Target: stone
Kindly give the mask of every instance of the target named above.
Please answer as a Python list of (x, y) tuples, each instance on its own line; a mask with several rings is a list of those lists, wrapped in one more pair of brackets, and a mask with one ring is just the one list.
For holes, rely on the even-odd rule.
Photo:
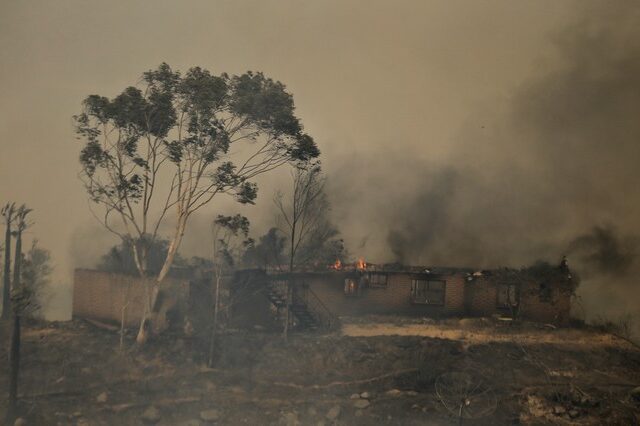
[(364, 416), (364, 411), (359, 409), (360, 410), (356, 410), (355, 415), (356, 417), (360, 417)]
[(350, 399), (354, 400), (352, 399), (360, 399), (360, 394), (356, 393), (355, 393), (351, 395), (350, 398)]
[(630, 396), (635, 399), (639, 401), (640, 401), (640, 386), (636, 387), (630, 391)]
[(315, 408), (310, 406), (307, 412), (309, 416), (314, 417), (317, 415), (317, 412)]
[(370, 404), (370, 402), (368, 400), (364, 399), (360, 399), (354, 402), (354, 407), (359, 409), (363, 409), (368, 407)]
[(106, 403), (108, 399), (108, 395), (106, 392), (102, 392), (96, 397), (96, 401), (99, 403)]
[(411, 390), (410, 391), (406, 391), (406, 395), (409, 396), (417, 396), (418, 394), (418, 392)]
[(579, 410), (573, 409), (569, 411), (569, 416), (573, 419), (577, 418), (580, 414)]
[(205, 410), (200, 412), (200, 419), (206, 422), (213, 422), (218, 420), (219, 418), (219, 413), (217, 409), (208, 409), (210, 410)]
[(397, 389), (392, 389), (384, 393), (388, 396), (397, 397), (401, 395), (402, 393), (403, 392)]
[(293, 412), (289, 412), (284, 414), (282, 418), (283, 422), (286, 426), (297, 426), (300, 424), (297, 413)]
[(325, 417), (329, 420), (332, 421), (336, 420), (340, 415), (341, 411), (341, 407), (339, 405), (335, 405), (328, 411)]
[(206, 384), (206, 388), (208, 392), (214, 392), (216, 390), (216, 386), (213, 382), (209, 381), (207, 381)]
[(245, 393), (245, 391), (243, 387), (239, 386), (232, 386), (230, 389), (231, 392), (237, 394)]
[(27, 424), (28, 424), (24, 418), (20, 417), (19, 417), (15, 420), (14, 425), (15, 426), (27, 426)]
[(555, 405), (553, 409), (553, 414), (560, 416), (566, 413), (566, 409), (563, 407), (559, 405)]
[(153, 424), (157, 423), (160, 419), (161, 417), (158, 408), (152, 405), (145, 410), (142, 415), (142, 420), (144, 423)]
[(365, 392), (360, 393), (360, 398), (367, 399), (371, 398), (370, 397), (370, 393), (365, 391)]

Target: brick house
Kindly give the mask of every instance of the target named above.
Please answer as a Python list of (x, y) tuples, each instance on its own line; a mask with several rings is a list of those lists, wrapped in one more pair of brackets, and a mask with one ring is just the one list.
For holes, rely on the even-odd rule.
[[(86, 319), (118, 325), (122, 321), (126, 327), (137, 327), (140, 322), (147, 295), (144, 280), (137, 276), (87, 269), (75, 269), (74, 274), (72, 317)], [(155, 306), (153, 308), (155, 321), (153, 327), (158, 331), (170, 328), (183, 328), (186, 316), (192, 321), (199, 319), (206, 322), (212, 305), (210, 294), (210, 279), (206, 276), (200, 276), (192, 271), (179, 271), (174, 268), (161, 284)]]
[[(548, 323), (564, 324), (569, 320), (570, 302), (574, 287), (570, 272), (564, 263), (559, 268), (544, 263), (520, 270), (508, 269), (476, 271), (462, 268), (390, 267), (371, 265), (360, 268), (354, 266), (338, 270), (308, 271), (289, 273), (273, 271), (253, 270), (240, 271), (236, 276), (236, 285), (245, 288), (249, 285), (252, 294), (262, 291), (278, 312), (286, 305), (286, 283), (291, 279), (293, 283), (292, 308), (296, 325), (316, 327), (337, 322), (337, 317), (376, 314), (434, 317), (459, 316), (488, 316), (497, 314)], [(241, 303), (233, 310), (241, 317), (247, 309), (255, 312), (256, 304), (254, 299), (249, 307)]]
[[(232, 324), (239, 327), (255, 325), (278, 327), (286, 302), (287, 282), (292, 281), (290, 325), (305, 328), (335, 328), (339, 323), (339, 317), (376, 314), (432, 317), (465, 316), (488, 316), (497, 314), (548, 323), (563, 324), (569, 320), (570, 302), (575, 284), (565, 263), (558, 267), (542, 264), (520, 270), (510, 269), (476, 271), (472, 269), (408, 267), (396, 265), (346, 265), (339, 268), (312, 269), (290, 273), (273, 270), (242, 270), (225, 279), (225, 287), (231, 301), (230, 319)], [(123, 319), (126, 326), (137, 326), (145, 301), (144, 283), (138, 277), (83, 269), (77, 269), (74, 276), (73, 316), (118, 324)], [(157, 328), (181, 327), (187, 318), (197, 330), (207, 330), (212, 305), (210, 272), (184, 271), (170, 274), (162, 283), (156, 305)]]

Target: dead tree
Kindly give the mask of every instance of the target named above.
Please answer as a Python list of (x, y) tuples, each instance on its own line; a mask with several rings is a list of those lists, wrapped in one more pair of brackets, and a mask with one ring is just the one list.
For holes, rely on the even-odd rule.
[[(278, 192), (274, 198), (274, 202), (279, 211), (285, 229), (283, 231), (289, 238), (289, 272), (293, 272), (296, 264), (298, 251), (308, 240), (311, 235), (323, 224), (324, 213), (323, 209), (326, 205), (324, 197), (324, 188), (325, 180), (322, 176), (320, 167), (316, 164), (308, 167), (300, 166), (295, 168), (292, 174), (293, 187), (291, 195), (286, 201), (282, 193)], [(285, 314), (285, 322), (283, 332), (283, 336), (286, 342), (288, 336), (288, 331), (291, 320), (291, 306), (294, 286), (292, 274), (287, 282)]]
[[(261, 73), (247, 73), (237, 76), (222, 75), (216, 76), (199, 67), (190, 68), (183, 76), (164, 63), (156, 69), (144, 73), (141, 80), (142, 88), (128, 87), (113, 100), (93, 94), (85, 99), (83, 112), (75, 117), (77, 134), (84, 144), (80, 157), (83, 170), (81, 176), (91, 201), (103, 208), (98, 218), (108, 230), (131, 244), (137, 269), (144, 282), (147, 295), (137, 339), (140, 344), (146, 340), (146, 323), (151, 315), (160, 284), (170, 270), (191, 215), (219, 194), (233, 195), (240, 203), (253, 203), (257, 190), (253, 178), (290, 162), (307, 162), (318, 156), (319, 152), (312, 138), (304, 133), (299, 120), (295, 115), (292, 95), (287, 92), (284, 85), (266, 77)], [(158, 231), (169, 217), (174, 218), (168, 251), (162, 267), (157, 276), (147, 278), (147, 254), (149, 245), (158, 238)]]
[(214, 355), (216, 347), (216, 341), (219, 325), (219, 315), (221, 307), (221, 287), (223, 276), (226, 271), (234, 268), (236, 258), (240, 257), (240, 251), (253, 243), (248, 237), (249, 227), (249, 222), (247, 218), (238, 214), (234, 216), (225, 216), (219, 215), (213, 222), (213, 287), (213, 307), (211, 331), (209, 346), (208, 366), (212, 367), (214, 363)]
[(7, 414), (8, 421), (13, 421), (17, 411), (17, 404), (18, 386), (20, 363), (20, 350), (21, 332), (20, 327), (21, 317), (28, 307), (32, 300), (31, 294), (26, 288), (22, 286), (20, 276), (22, 257), (22, 233), (29, 225), (26, 220), (26, 217), (31, 210), (22, 205), (16, 212), (15, 216), (17, 228), (15, 232), (16, 238), (16, 246), (14, 258), (14, 275), (11, 292), (11, 302), (13, 314), (13, 320), (10, 345), (9, 360), (9, 396), (8, 400), (9, 404)]
[(12, 233), (11, 228), (13, 219), (16, 212), (15, 203), (8, 203), (2, 208), (1, 213), (5, 220), (5, 224), (6, 228), (5, 233), (5, 245), (3, 279), (3, 293), (2, 316), (2, 320), (8, 320), (10, 316), (11, 305), (10, 300), (11, 278), (11, 237)]

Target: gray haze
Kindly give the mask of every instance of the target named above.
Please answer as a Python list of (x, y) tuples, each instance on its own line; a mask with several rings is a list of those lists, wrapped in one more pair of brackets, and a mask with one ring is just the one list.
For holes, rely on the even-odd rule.
[[(467, 1), (397, 2), (365, 1), (182, 2), (164, 1), (116, 2), (73, 1), (20, 3), (0, 2), (0, 138), (2, 142), (0, 198), (32, 205), (37, 224), (31, 231), (52, 254), (57, 266), (56, 287), (61, 290), (52, 314), (60, 318), (68, 314), (68, 286), (73, 267), (91, 266), (114, 240), (93, 221), (77, 174), (79, 143), (74, 140), (71, 116), (79, 111), (81, 99), (93, 92), (111, 97), (138, 79), (140, 73), (165, 61), (178, 70), (199, 64), (215, 73), (259, 70), (285, 83), (295, 98), (299, 117), (321, 148), (335, 218), (351, 253), (375, 262), (402, 261), (407, 263), (488, 267), (525, 265), (539, 259), (557, 262), (564, 253), (584, 277), (580, 292), (589, 315), (620, 315), (630, 310), (638, 287), (632, 278), (638, 269), (633, 241), (640, 232), (637, 160), (640, 148), (640, 8), (637, 3)], [(287, 171), (263, 177), (257, 207), (238, 209), (231, 201), (221, 199), (193, 219), (181, 251), (187, 255), (208, 255), (210, 242), (205, 236), (214, 213), (241, 211), (250, 217), (258, 234), (272, 224), (272, 192), (287, 182)], [(616, 275), (598, 266), (598, 228), (611, 234), (607, 244), (619, 244), (628, 265)]]

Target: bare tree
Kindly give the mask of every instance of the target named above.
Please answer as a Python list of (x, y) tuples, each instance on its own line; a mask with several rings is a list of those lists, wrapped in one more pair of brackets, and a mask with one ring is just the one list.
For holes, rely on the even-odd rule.
[(3, 292), (2, 319), (6, 320), (10, 318), (10, 308), (11, 268), (11, 238), (12, 232), (11, 228), (16, 210), (15, 203), (8, 203), (2, 208), (1, 213), (4, 218), (6, 228), (5, 229), (5, 246), (3, 272)]
[[(312, 138), (303, 133), (299, 119), (294, 115), (293, 99), (282, 83), (267, 78), (261, 73), (248, 72), (238, 76), (214, 75), (199, 67), (192, 68), (184, 75), (174, 71), (165, 63), (156, 70), (144, 72), (141, 83), (143, 88), (129, 87), (112, 100), (96, 95), (89, 96), (84, 102), (84, 111), (75, 117), (77, 135), (85, 144), (79, 157), (83, 168), (81, 176), (91, 200), (102, 208), (101, 221), (106, 228), (131, 244), (138, 272), (146, 283), (147, 297), (137, 340), (140, 344), (146, 340), (145, 324), (151, 312), (160, 284), (167, 274), (173, 262), (191, 215), (219, 194), (230, 194), (242, 203), (252, 203), (256, 196), (257, 187), (252, 179), (289, 162), (306, 162), (318, 156), (319, 152)], [(160, 271), (153, 279), (148, 279), (147, 258), (148, 248), (158, 237), (159, 229), (172, 210), (173, 214), (172, 232), (166, 258)]]
[(214, 280), (213, 287), (213, 298), (214, 302), (213, 317), (210, 339), (208, 363), (209, 367), (213, 367), (217, 332), (219, 327), (219, 314), (221, 306), (221, 285), (224, 273), (229, 270), (234, 268), (236, 258), (240, 257), (240, 251), (253, 243), (248, 237), (249, 227), (249, 222), (247, 218), (241, 215), (229, 216), (225, 216), (219, 215), (213, 222), (213, 276)]
[[(318, 164), (307, 167), (296, 167), (292, 173), (292, 179), (293, 185), (291, 194), (287, 200), (281, 192), (276, 193), (274, 201), (283, 222), (283, 232), (288, 236), (289, 244), (289, 272), (293, 272), (297, 261), (297, 255), (301, 247), (308, 241), (310, 236), (319, 231), (325, 217), (324, 213), (327, 206), (324, 197), (325, 178), (321, 174), (321, 170)], [(291, 274), (287, 284), (286, 296), (285, 321), (283, 335), (286, 341), (291, 320), (291, 312), (292, 294), (294, 284)]]
[(26, 220), (27, 215), (32, 211), (23, 204), (15, 213), (15, 217), (17, 228), (15, 232), (16, 238), (16, 246), (14, 258), (14, 275), (11, 292), (11, 305), (13, 313), (13, 322), (11, 336), (9, 358), (9, 392), (7, 416), (8, 421), (12, 421), (17, 411), (17, 406), (18, 384), (20, 364), (20, 347), (21, 335), (20, 324), (22, 315), (33, 301), (33, 299), (29, 289), (21, 285), (20, 274), (22, 258), (22, 234), (26, 228), (30, 225)]

